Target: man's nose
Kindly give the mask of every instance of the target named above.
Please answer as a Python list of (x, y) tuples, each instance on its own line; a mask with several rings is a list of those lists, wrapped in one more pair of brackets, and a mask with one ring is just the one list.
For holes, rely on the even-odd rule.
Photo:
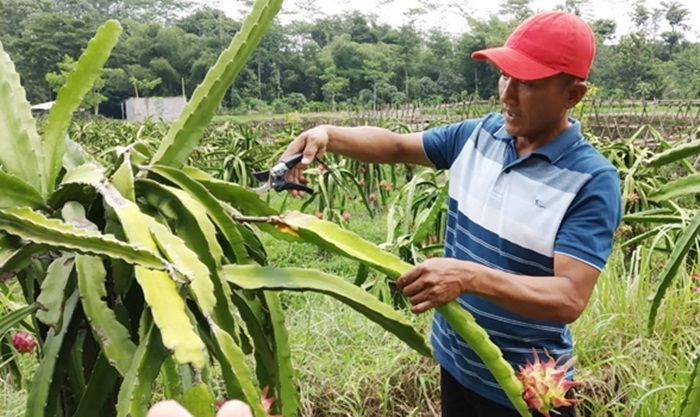
[(517, 97), (517, 87), (518, 81), (511, 77), (507, 77), (509, 78), (502, 79), (500, 85), (500, 98), (502, 102), (513, 102)]

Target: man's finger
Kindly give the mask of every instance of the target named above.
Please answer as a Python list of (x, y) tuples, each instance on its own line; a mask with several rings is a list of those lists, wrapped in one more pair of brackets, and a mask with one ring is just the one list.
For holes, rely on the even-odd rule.
[(421, 280), (417, 279), (411, 283), (407, 285), (403, 288), (403, 292), (406, 296), (411, 297), (419, 293), (424, 290), (426, 285), (424, 281), (425, 280)]
[(402, 289), (417, 279), (422, 273), (422, 269), (420, 265), (416, 265), (410, 270), (405, 273), (397, 279), (395, 283), (399, 289)]
[(173, 400), (166, 400), (158, 403), (151, 408), (146, 417), (192, 417), (191, 414), (176, 402)]
[(410, 301), (413, 306), (416, 306), (424, 302), (432, 299), (432, 298), (428, 290), (423, 290), (414, 295), (410, 297)]
[(304, 167), (308, 166), (314, 159), (317, 153), (318, 149), (316, 145), (306, 143), (308, 144), (305, 148), (303, 152), (303, 156), (301, 161), (301, 165)]
[(250, 407), (244, 403), (240, 401), (236, 400), (232, 400), (227, 402), (221, 407), (216, 416), (219, 417), (252, 417), (252, 413)]
[(432, 300), (427, 300), (417, 305), (414, 305), (411, 309), (412, 312), (416, 314), (420, 314), (427, 311), (428, 310), (433, 307), (434, 307), (434, 304)]

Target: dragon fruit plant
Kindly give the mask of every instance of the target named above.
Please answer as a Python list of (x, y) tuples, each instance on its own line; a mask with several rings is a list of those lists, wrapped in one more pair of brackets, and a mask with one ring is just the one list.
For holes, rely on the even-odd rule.
[[(159, 144), (136, 142), (117, 148), (117, 158), (103, 166), (68, 136), (72, 115), (99, 75), (122, 31), (120, 23), (111, 20), (98, 29), (60, 91), (42, 132), (38, 129), (14, 65), (0, 43), (0, 174), (0, 281), (17, 283), (26, 305), (3, 309), (0, 315), (0, 336), (20, 325), (27, 327), (36, 339), (36, 346), (26, 335), (14, 337), (19, 351), (39, 350), (38, 364), (29, 384), (25, 415), (33, 417), (92, 416), (143, 417), (151, 404), (154, 384), (158, 383), (165, 397), (187, 405), (195, 417), (212, 417), (215, 403), (210, 367), (221, 369), (224, 396), (249, 403), (255, 417), (279, 414), (289, 417), (298, 415), (299, 402), (283, 310), (277, 292), (284, 290), (321, 292), (347, 303), (425, 356), (432, 355), (428, 342), (402, 313), (341, 278), (307, 269), (267, 268), (267, 255), (258, 234), (263, 231), (283, 240), (299, 240), (281, 220), (255, 224), (251, 217), (277, 218), (280, 214), (243, 185), (221, 181), (186, 165), (221, 101), (281, 7), (282, 0), (257, 0), (239, 31), (195, 91), (180, 116), (165, 133)], [(267, 387), (264, 404), (260, 387)]]

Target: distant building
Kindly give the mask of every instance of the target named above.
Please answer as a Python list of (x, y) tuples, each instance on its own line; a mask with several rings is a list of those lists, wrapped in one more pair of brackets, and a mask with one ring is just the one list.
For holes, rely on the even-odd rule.
[(176, 96), (174, 97), (158, 97), (136, 98), (129, 98), (123, 102), (123, 110), (126, 120), (136, 122), (141, 122), (149, 117), (156, 120), (161, 119), (167, 122), (172, 122), (176, 120), (184, 108), (186, 103), (186, 98), (182, 96)]

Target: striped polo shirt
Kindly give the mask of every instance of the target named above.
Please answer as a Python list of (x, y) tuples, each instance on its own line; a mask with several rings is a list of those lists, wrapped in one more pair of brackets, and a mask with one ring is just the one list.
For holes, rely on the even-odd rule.
[[(449, 198), (445, 245), (445, 256), (474, 262), (517, 275), (552, 276), (554, 253), (560, 253), (575, 258), (600, 270), (604, 266), (612, 248), (614, 232), (622, 218), (618, 172), (614, 166), (595, 150), (582, 136), (580, 122), (569, 118), (570, 127), (554, 139), (521, 159), (516, 153), (514, 139), (505, 131), (503, 115), (492, 113), (480, 119), (473, 119), (424, 131), (423, 144), (427, 156), (438, 169), (449, 169)], [(511, 312), (477, 295), (463, 294), (457, 300), (462, 307), (471, 313), (503, 352), (505, 359), (517, 369), (532, 359), (532, 347), (544, 358), (544, 348), (556, 358), (573, 354), (573, 339), (565, 323), (536, 320)], [(489, 371), (466, 342), (458, 336), (440, 314), (436, 311), (431, 334), (431, 340), (438, 362), (464, 386), (486, 398), (508, 407), (512, 405)], [(566, 377), (573, 378), (573, 368)]]

